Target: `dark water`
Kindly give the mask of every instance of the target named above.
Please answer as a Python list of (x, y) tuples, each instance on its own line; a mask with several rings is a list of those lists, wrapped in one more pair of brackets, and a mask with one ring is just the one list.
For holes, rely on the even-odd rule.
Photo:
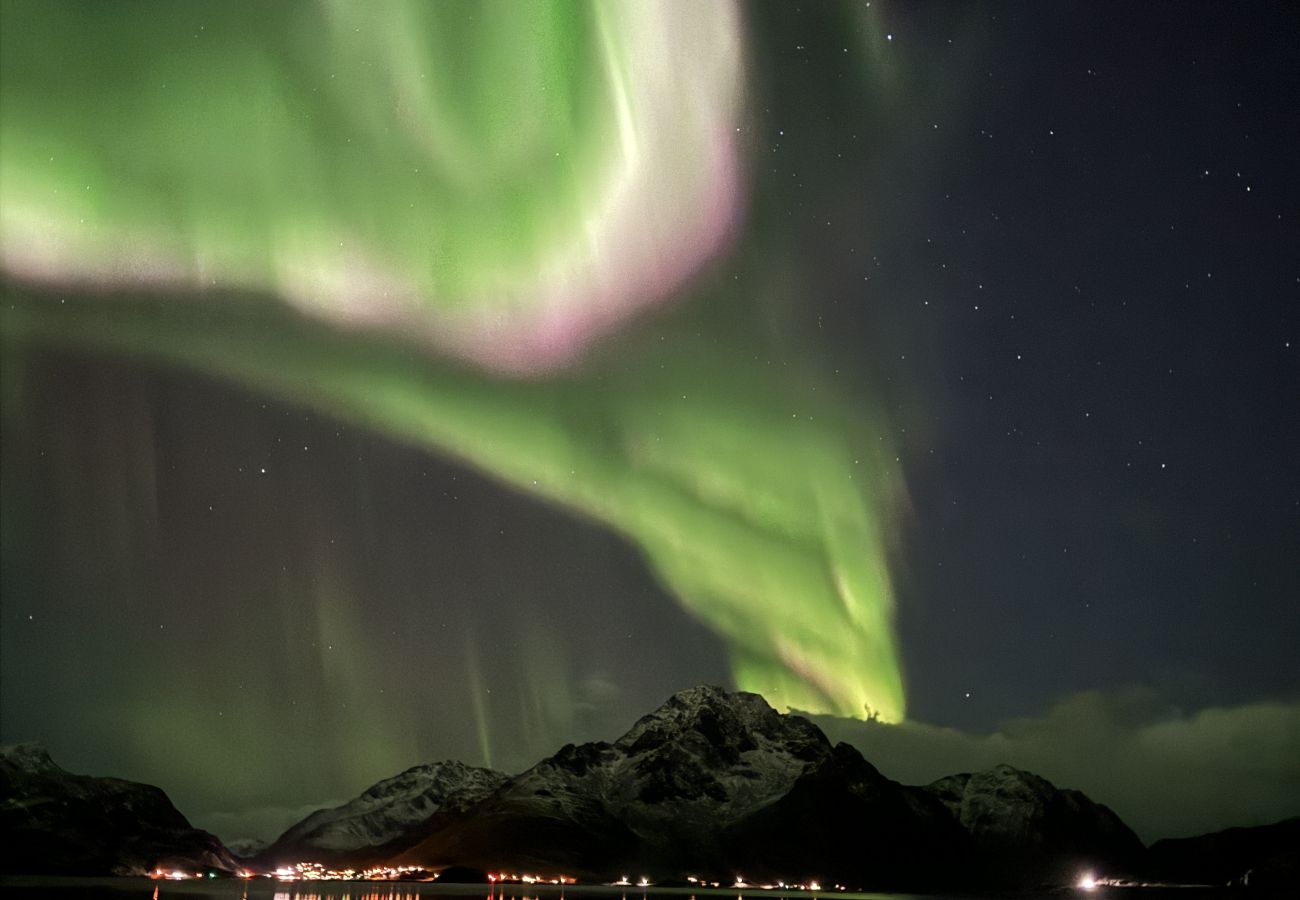
[(1197, 900), (1236, 895), (1243, 892), (1206, 888), (1099, 888), (1089, 891), (1065, 888), (1052, 891), (991, 895), (987, 894), (805, 893), (788, 894), (776, 891), (697, 890), (660, 888), (617, 890), (598, 886), (538, 887), (508, 886), (491, 891), (466, 885), (376, 882), (284, 884), (268, 880), (228, 881), (157, 882), (142, 878), (78, 879), (53, 878), (0, 878), (0, 896), (38, 900), (207, 900), (421, 900), (426, 897), (447, 900), (696, 900), (897, 900), (990, 900), (996, 898), (1083, 900)]
[[(470, 885), (376, 882), (325, 882), (286, 884), (267, 879), (175, 882), (155, 881), (145, 878), (73, 879), (59, 878), (0, 878), (0, 893), (7, 898), (31, 897), (35, 900), (202, 900), (421, 900), (428, 897), (443, 900), (690, 900), (697, 897), (701, 900), (792, 900), (906, 900), (912, 896), (929, 900), (959, 900), (976, 895), (922, 895), (870, 893), (792, 894), (770, 891), (699, 890), (653, 888), (614, 889), (597, 886), (504, 886), (491, 891)], [(1081, 896), (1099, 896), (1094, 892)]]

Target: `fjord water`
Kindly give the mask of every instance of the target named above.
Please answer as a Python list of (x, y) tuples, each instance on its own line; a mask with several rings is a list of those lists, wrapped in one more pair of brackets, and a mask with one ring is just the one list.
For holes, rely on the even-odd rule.
[[(492, 890), (472, 885), (376, 882), (324, 882), (285, 884), (267, 879), (169, 882), (140, 878), (8, 878), (0, 878), (0, 896), (41, 900), (423, 900), (428, 897), (443, 900), (667, 900), (756, 900), (808, 900), (810, 894), (718, 889), (659, 888), (612, 888), (604, 886), (528, 887), (513, 885)], [(836, 898), (840, 900), (969, 900), (1059, 898), (1131, 900), (1177, 896), (1178, 900), (1209, 900), (1222, 895), (1220, 889), (1188, 887), (1170, 888), (1138, 888), (1100, 887), (1090, 890), (1065, 888), (992, 894), (962, 893), (926, 894), (860, 892), (836, 892), (813, 894), (812, 898)]]
[[(697, 898), (748, 900), (761, 895), (766, 900), (797, 900), (808, 895), (790, 895), (773, 891), (747, 892), (732, 890), (692, 890), (680, 888), (617, 889), (600, 886), (571, 886), (559, 888), (529, 886), (528, 890), (498, 889), (492, 891), (472, 885), (375, 882), (322, 882), (285, 884), (268, 879), (170, 882), (141, 878), (87, 878), (0, 878), (0, 896), (38, 900), (230, 900), (423, 900), (428, 897), (443, 900), (567, 900), (693, 900)], [(966, 900), (980, 895), (962, 894), (836, 893), (829, 895), (846, 900)]]

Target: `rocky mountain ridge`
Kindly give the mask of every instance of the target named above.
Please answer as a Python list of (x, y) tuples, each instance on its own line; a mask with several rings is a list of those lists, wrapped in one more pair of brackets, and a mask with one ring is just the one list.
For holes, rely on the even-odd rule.
[(120, 779), (75, 775), (60, 768), (38, 744), (16, 744), (0, 748), (0, 844), (0, 872), (62, 875), (145, 874), (157, 868), (229, 873), (239, 868), (234, 858), (215, 835), (192, 827), (160, 788)]
[[(461, 877), (504, 868), (604, 880), (645, 873), (662, 882), (684, 880), (688, 873), (730, 884), (741, 872), (751, 881), (817, 879), (869, 890), (1018, 888), (1073, 883), (1083, 871), (1185, 882), (1212, 875), (1214, 884), (1287, 875), (1287, 850), (1298, 820), (1178, 842), (1159, 842), (1149, 851), (1112, 811), (1076, 791), (1059, 789), (1042, 777), (1007, 766), (945, 777), (925, 786), (902, 785), (885, 777), (849, 744), (833, 745), (815, 725), (800, 716), (778, 714), (760, 696), (704, 686), (680, 691), (614, 741), (569, 745), (515, 777), (450, 761), (417, 766), (372, 786), (347, 804), (313, 812), (251, 859), (254, 870), (305, 860), (351, 865), (385, 862), (455, 869)], [(0, 825), (11, 838), (0, 858), (0, 872), (91, 874), (145, 871), (165, 861), (229, 872), (237, 863), (214, 836), (193, 829), (157, 787), (66, 773), (33, 744), (0, 751)]]
[(803, 718), (778, 714), (755, 694), (730, 694), (718, 688), (694, 688), (678, 693), (616, 741), (567, 746), (518, 776), (401, 857), (409, 862), (455, 859), (462, 863), (490, 867), (510, 859), (537, 866), (558, 866), (593, 876), (612, 867), (700, 866), (727, 854), (725, 832), (788, 791), (810, 763), (832, 752), (822, 732)]
[[(463, 815), (450, 820), (399, 857), (400, 862), (423, 865), (528, 866), (598, 877), (614, 871), (652, 871), (679, 880), (689, 872), (744, 873), (771, 879), (829, 878), (867, 888), (944, 887), (969, 883), (976, 872), (982, 884), (1015, 884), (1072, 869), (1079, 854), (1113, 869), (1130, 864), (1126, 843), (1108, 838), (1115, 814), (1079, 795), (1059, 793), (1044, 780), (1006, 767), (992, 776), (953, 776), (971, 791), (954, 809), (948, 801), (956, 783), (928, 788), (904, 786), (885, 778), (847, 743), (833, 746), (816, 726), (800, 716), (778, 714), (760, 696), (701, 686), (680, 692), (614, 742), (569, 746), (509, 781)], [(1000, 848), (996, 837), (1004, 831), (1023, 834), (1027, 848), (1014, 878), (1005, 878), (1007, 855), (994, 852), (985, 866), (980, 851)], [(1026, 791), (1005, 791), (1006, 785), (1030, 786), (1034, 803), (1016, 803)], [(1035, 829), (1049, 825), (1055, 830), (1041, 837)]]
[(345, 862), (353, 864), (371, 862), (406, 849), (420, 839), (419, 828), (441, 810), (464, 810), (503, 784), (507, 778), (506, 774), (454, 761), (443, 761), (413, 767), (393, 777), (377, 783), (353, 800), (334, 808), (318, 810), (290, 828), (270, 845), (256, 854), (256, 860), (277, 864), (309, 859), (326, 863)]
[(1015, 882), (1021, 885), (1071, 883), (1083, 872), (1102, 864), (1110, 871), (1131, 874), (1140, 871), (1145, 846), (1114, 812), (1077, 791), (1059, 789), (1042, 777), (1003, 764), (981, 773), (950, 775), (927, 786), (926, 791), (941, 801), (973, 841), (975, 857), (987, 880), (1007, 882), (996, 877), (997, 872), (1016, 872)]

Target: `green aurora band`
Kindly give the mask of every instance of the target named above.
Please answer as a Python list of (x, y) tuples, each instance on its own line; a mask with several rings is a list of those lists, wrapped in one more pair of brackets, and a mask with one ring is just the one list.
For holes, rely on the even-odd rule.
[[(904, 490), (886, 428), (813, 368), (768, 365), (737, 292), (765, 289), (746, 284), (682, 289), (688, 278), (727, 245), (739, 213), (742, 54), (738, 13), (729, 3), (331, 3), (141, 3), (130, 7), (3, 0), (0, 57), (0, 239), (5, 280), (1, 325), (9, 360), (29, 345), (64, 344), (165, 362), (212, 373), (461, 459), (515, 486), (596, 518), (628, 537), (682, 604), (726, 639), (737, 684), (787, 708), (896, 721), (905, 715), (888, 570), (889, 519)], [(637, 311), (672, 297), (681, 308), (610, 338)]]

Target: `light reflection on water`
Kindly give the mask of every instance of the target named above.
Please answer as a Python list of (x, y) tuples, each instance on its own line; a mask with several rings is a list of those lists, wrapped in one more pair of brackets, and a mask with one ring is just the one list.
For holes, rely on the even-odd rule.
[[(0, 898), (31, 900), (974, 900), (991, 900), (999, 895), (958, 892), (922, 895), (897, 893), (797, 892), (659, 887), (624, 889), (602, 886), (499, 885), (490, 891), (485, 886), (426, 883), (339, 882), (284, 884), (267, 879), (172, 882), (156, 882), (143, 878), (45, 878), (0, 876)], [(1214, 889), (1107, 888), (1089, 892), (1066, 889), (1014, 894), (1015, 900), (1174, 900), (1218, 900), (1223, 895)]]
[[(354, 886), (335, 886), (323, 889), (316, 887), (305, 889), (301, 888), (277, 890), (271, 900), (421, 900), (422, 892), (405, 885), (399, 886), (395, 885), (378, 888), (371, 884), (358, 889)], [(427, 898), (429, 894), (422, 894)]]
[[(157, 882), (142, 878), (50, 878), (0, 877), (0, 897), (30, 898), (34, 900), (903, 900), (907, 895), (838, 893), (833, 895), (790, 894), (776, 891), (748, 892), (648, 887), (629, 890), (600, 886), (501, 885), (485, 886), (424, 883), (364, 883), (326, 882), (287, 884), (264, 879), (239, 880)], [(935, 894), (924, 900), (946, 900)]]
[(273, 900), (420, 900), (420, 894), (413, 892), (401, 892), (370, 890), (354, 893), (349, 889), (340, 894), (330, 891), (323, 893), (318, 891), (282, 890), (275, 893)]
[[(260, 893), (249, 894), (246, 885), (240, 900), (430, 900), (435, 897), (445, 900), (566, 900), (565, 888), (550, 888), (517, 890), (505, 885), (491, 887), (485, 894), (475, 891), (472, 885), (364, 885), (337, 884), (286, 887), (278, 886), (269, 898)], [(696, 892), (687, 893), (682, 889), (651, 889), (633, 891), (631, 900), (662, 900), (668, 894), (675, 900), (697, 900)], [(570, 891), (584, 895), (583, 900), (629, 900), (628, 891), (615, 892), (596, 886), (583, 886)], [(835, 896), (856, 900), (906, 900), (908, 895), (894, 894), (845, 894)], [(810, 895), (795, 897), (765, 891), (763, 900), (811, 900)], [(200, 896), (214, 900), (234, 900), (229, 895), (185, 892), (190, 898)], [(703, 900), (732, 900), (726, 891), (716, 891)], [(733, 900), (757, 900), (738, 892)], [(168, 900), (169, 895), (165, 892), (160, 898), (156, 892), (152, 900)], [(946, 900), (940, 897), (931, 897), (926, 900)]]

